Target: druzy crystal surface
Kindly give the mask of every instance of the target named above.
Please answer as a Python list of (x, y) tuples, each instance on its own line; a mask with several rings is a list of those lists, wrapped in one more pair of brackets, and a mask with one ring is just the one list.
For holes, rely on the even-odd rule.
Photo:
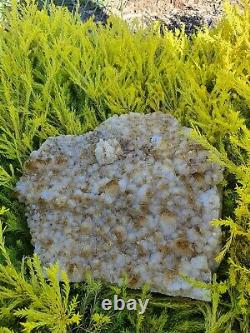
[(17, 197), (27, 205), (27, 219), (31, 232), (35, 250), (45, 266), (58, 260), (62, 269), (66, 270), (71, 281), (83, 281), (85, 273), (91, 273), (93, 277), (112, 283), (119, 283), (124, 275), (128, 275), (129, 287), (140, 288), (145, 283), (150, 283), (151, 290), (170, 295), (186, 296), (196, 299), (209, 300), (209, 295), (206, 290), (194, 287), (182, 277), (186, 275), (205, 282), (211, 281), (211, 273), (216, 267), (214, 259), (220, 248), (221, 230), (211, 225), (210, 221), (220, 216), (221, 203), (218, 185), (222, 179), (222, 171), (219, 166), (208, 160), (208, 152), (188, 137), (189, 129), (182, 127), (174, 117), (168, 114), (158, 112), (150, 114), (131, 113), (124, 115), (111, 117), (93, 131), (80, 136), (68, 135), (48, 138), (37, 151), (32, 152), (24, 167), (24, 173), (16, 186)]

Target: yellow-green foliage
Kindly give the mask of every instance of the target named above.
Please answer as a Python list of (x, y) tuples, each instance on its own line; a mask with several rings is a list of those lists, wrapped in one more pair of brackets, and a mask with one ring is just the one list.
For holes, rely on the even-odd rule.
[[(250, 4), (244, 0), (242, 8), (226, 5), (226, 15), (215, 29), (198, 32), (196, 36), (188, 37), (182, 32), (160, 34), (157, 24), (150, 29), (131, 32), (125, 23), (115, 18), (111, 19), (106, 27), (95, 25), (91, 20), (83, 24), (79, 18), (62, 9), (51, 7), (49, 14), (44, 10), (38, 11), (32, 0), (24, 8), (14, 7), (0, 27), (0, 203), (8, 208), (3, 217), (6, 242), (1, 244), (0, 285), (0, 324), (4, 333), (17, 327), (21, 331), (20, 320), (25, 333), (38, 326), (38, 332), (64, 332), (79, 321), (77, 310), (82, 315), (81, 324), (74, 326), (76, 332), (103, 331), (108, 327), (109, 332), (203, 332), (210, 333), (249, 332), (250, 271), (249, 266), (250, 244), (249, 224), (250, 190), (250, 113)], [(224, 236), (224, 248), (217, 258), (221, 264), (211, 286), (213, 303), (178, 300), (153, 296), (150, 308), (144, 317), (125, 313), (104, 314), (98, 304), (99, 292), (89, 293), (80, 285), (70, 287), (73, 299), (69, 300), (69, 285), (66, 277), (61, 287), (56, 280), (56, 266), (48, 270), (48, 283), (44, 280), (40, 263), (36, 257), (29, 257), (23, 261), (22, 255), (33, 255), (29, 232), (25, 222), (23, 206), (16, 201), (12, 189), (22, 170), (23, 163), (31, 151), (38, 148), (47, 137), (62, 134), (82, 134), (92, 129), (109, 116), (130, 112), (153, 112), (158, 110), (172, 113), (182, 124), (194, 128), (193, 136), (211, 152), (211, 158), (225, 167), (225, 180), (223, 186), (223, 206), (222, 219), (213, 222), (222, 227)], [(92, 301), (95, 305), (87, 307)], [(77, 294), (80, 302), (76, 303)]]
[[(27, 317), (27, 322), (22, 323), (23, 329), (22, 331), (28, 333), (37, 328), (42, 328), (45, 326), (53, 332), (58, 333), (67, 333), (67, 327), (74, 323), (78, 324), (80, 321), (80, 315), (75, 312), (77, 304), (76, 297), (69, 301), (70, 286), (67, 276), (63, 272), (61, 277), (62, 285), (61, 287), (58, 280), (58, 267), (55, 265), (46, 269), (47, 282), (40, 262), (35, 254), (32, 258), (27, 258), (23, 260), (22, 266), (20, 272), (15, 268), (12, 263), (4, 244), (2, 228), (2, 224), (0, 224), (0, 250), (4, 257), (4, 264), (0, 265), (0, 302), (1, 306), (0, 315), (0, 321), (10, 317), (12, 312), (18, 317)], [(27, 268), (29, 272), (29, 280), (25, 276), (25, 271)], [(2, 208), (0, 214), (6, 212)]]

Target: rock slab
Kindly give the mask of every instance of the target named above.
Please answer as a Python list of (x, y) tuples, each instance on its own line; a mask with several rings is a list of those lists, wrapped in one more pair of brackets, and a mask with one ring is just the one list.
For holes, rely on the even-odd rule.
[(182, 127), (174, 117), (160, 112), (149, 114), (131, 113), (124, 115), (111, 117), (93, 131), (80, 136), (68, 135), (48, 138), (37, 151), (32, 152), (24, 167), (24, 173), (17, 184), (16, 189), (19, 200), (27, 205), (27, 219), (32, 235), (32, 240), (35, 250), (45, 266), (57, 261), (68, 274), (71, 281), (83, 281), (85, 273), (90, 272), (94, 278), (98, 278), (111, 283), (120, 283), (124, 274), (128, 275), (130, 288), (140, 288), (145, 283), (150, 283), (151, 290), (169, 295), (190, 297), (196, 299), (209, 300), (210, 296), (204, 289), (194, 288), (181, 275), (186, 275), (208, 283), (211, 279), (211, 273), (216, 267), (214, 259), (221, 246), (221, 230), (210, 225), (210, 221), (220, 216), (221, 203), (218, 185), (222, 179), (222, 171), (219, 166), (208, 161), (208, 152), (187, 136), (189, 129)]

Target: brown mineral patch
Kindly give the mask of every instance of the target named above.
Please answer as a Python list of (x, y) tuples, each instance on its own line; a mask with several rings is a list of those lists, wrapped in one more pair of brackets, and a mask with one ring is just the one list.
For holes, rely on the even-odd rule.
[[(67, 205), (65, 201), (61, 201), (61, 200), (56, 199), (55, 198), (54, 203), (57, 208), (62, 208), (60, 209), (65, 208), (67, 207)], [(43, 200), (42, 198), (41, 200)]]
[(44, 163), (44, 161), (42, 160), (35, 160), (35, 161), (31, 159), (32, 160), (27, 160), (24, 164), (24, 171), (36, 171), (40, 169), (42, 163), (43, 165)]
[(176, 278), (177, 272), (175, 269), (171, 269), (173, 270), (168, 270), (164, 275), (166, 279), (166, 280), (170, 281)]
[[(146, 202), (142, 202), (140, 205), (142, 211), (146, 216), (149, 212), (149, 206), (148, 202), (144, 201)], [(150, 199), (148, 198), (147, 198), (148, 200)]]
[(194, 225), (194, 228), (200, 235), (201, 233), (200, 227), (196, 225), (195, 227)]
[(115, 179), (113, 179), (102, 187), (102, 191), (105, 191), (103, 192), (111, 194), (113, 195), (117, 195), (119, 191), (119, 185), (117, 180)]
[(46, 239), (43, 243), (44, 246), (49, 247), (53, 244), (53, 241), (49, 239), (47, 241)]
[(184, 238), (180, 238), (175, 240), (175, 244), (174, 246), (176, 250), (176, 252), (180, 254), (181, 255), (185, 254), (191, 256), (194, 254), (194, 250), (192, 249), (190, 244), (188, 240)]
[(100, 235), (102, 240), (106, 242), (108, 242), (110, 238), (110, 237), (107, 233), (103, 232), (102, 231), (101, 235)]
[(81, 252), (81, 256), (82, 255), (86, 258), (90, 258), (92, 255), (92, 251), (89, 249), (81, 249), (80, 254)]
[(134, 274), (134, 276), (133, 274), (129, 280), (129, 284), (134, 287), (135, 286), (136, 286), (139, 281), (140, 277), (138, 275)]
[(158, 246), (159, 251), (164, 254), (166, 254), (170, 252), (170, 250), (168, 246), (167, 245), (163, 245), (159, 247)]
[(58, 156), (56, 159), (56, 163), (59, 165), (66, 163), (68, 160), (66, 156)]
[(166, 221), (167, 224), (172, 219), (176, 220), (177, 217), (176, 214), (171, 212), (172, 211), (166, 210), (162, 212), (160, 216), (160, 218)]
[(147, 255), (147, 251), (145, 250), (141, 244), (138, 244), (138, 253), (140, 256), (145, 257)]
[(146, 217), (144, 216), (140, 216), (138, 217), (137, 217), (135, 221), (134, 222), (134, 223), (137, 228), (141, 228), (143, 225), (146, 225)]
[(176, 246), (179, 248), (183, 250), (187, 249), (189, 246), (189, 242), (185, 239), (179, 239), (177, 240), (176, 241)]
[(126, 233), (125, 229), (121, 226), (116, 226), (113, 231), (114, 231), (114, 233), (119, 243), (123, 243), (121, 242), (125, 241), (126, 237)]
[(168, 184), (161, 184), (158, 188), (161, 190), (165, 190), (168, 189)]

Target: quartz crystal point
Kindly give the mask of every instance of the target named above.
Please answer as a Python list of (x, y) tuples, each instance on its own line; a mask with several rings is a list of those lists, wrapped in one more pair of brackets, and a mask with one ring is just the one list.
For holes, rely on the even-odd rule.
[(45, 266), (58, 260), (62, 269), (66, 270), (71, 281), (82, 281), (86, 273), (91, 273), (93, 277), (112, 283), (120, 283), (123, 276), (128, 275), (129, 287), (140, 288), (145, 283), (150, 283), (151, 290), (169, 295), (189, 297), (202, 300), (209, 300), (210, 296), (206, 289), (194, 287), (183, 278), (185, 275), (204, 282), (211, 282), (211, 273), (216, 267), (214, 259), (221, 246), (221, 230), (211, 225), (210, 221), (219, 217), (221, 208), (221, 203), (218, 185), (222, 179), (222, 170), (218, 165), (208, 160), (208, 152), (187, 136), (188, 129), (182, 127), (172, 115), (157, 112), (150, 114), (131, 113), (124, 115), (111, 117), (93, 131), (80, 136), (66, 135), (48, 138), (37, 151), (32, 152), (24, 167), (24, 174), (15, 187), (19, 200), (26, 203), (26, 214), (35, 251)]

